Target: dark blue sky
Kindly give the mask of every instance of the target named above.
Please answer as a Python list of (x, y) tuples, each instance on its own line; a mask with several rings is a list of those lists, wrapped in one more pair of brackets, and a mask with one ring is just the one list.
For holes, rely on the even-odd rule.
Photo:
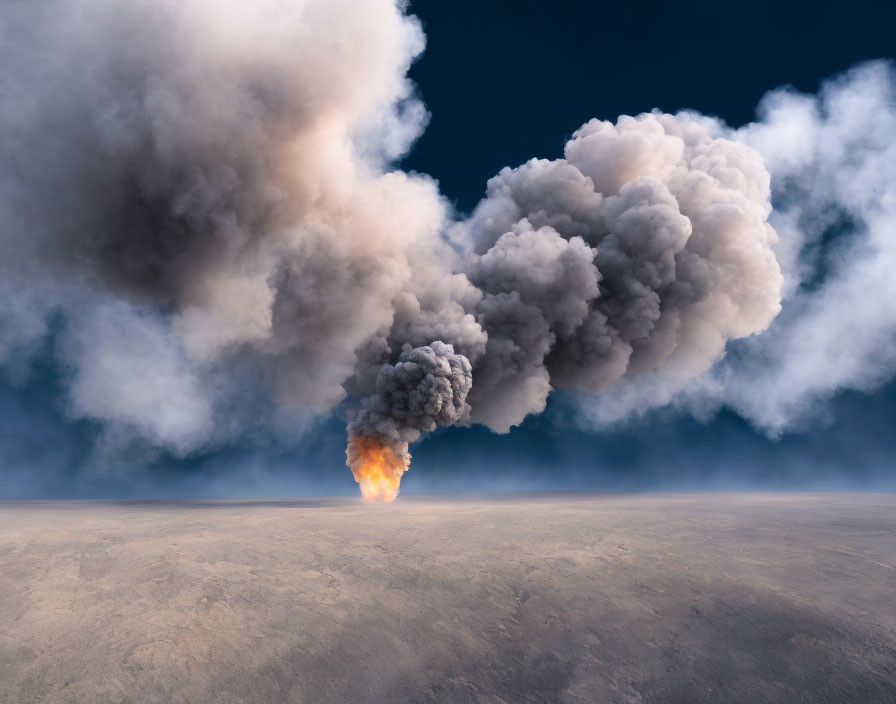
[(609, 119), (659, 108), (670, 113), (685, 107), (721, 117), (734, 126), (751, 121), (758, 101), (769, 89), (788, 84), (813, 93), (821, 80), (866, 59), (896, 57), (896, 3), (864, 0), (853, 2), (796, 2), (765, 0), (737, 3), (701, 0), (676, 3), (637, 1), (607, 3), (576, 1), (535, 2), (531, 0), (446, 2), (422, 0), (410, 3), (413, 12), (421, 18), (427, 37), (427, 51), (411, 72), (432, 115), (430, 126), (404, 165), (438, 177), (444, 192), (466, 210), (482, 196), (485, 181), (505, 166), (519, 164), (533, 157), (560, 157), (565, 139), (590, 117)]
[[(429, 128), (402, 166), (433, 175), (461, 212), (469, 210), (483, 193), (486, 180), (502, 168), (536, 157), (558, 157), (565, 139), (584, 121), (659, 108), (670, 112), (684, 107), (719, 116), (735, 126), (750, 120), (760, 96), (783, 83), (814, 92), (820, 80), (867, 58), (896, 57), (896, 4), (861, 0), (849, 3), (713, 2), (667, 3), (428, 1), (410, 4), (425, 26), (429, 48), (411, 72), (432, 115)], [(577, 431), (562, 400), (551, 402), (547, 413), (500, 437), (482, 428), (444, 430), (413, 449), (414, 463), (402, 486), (405, 492), (595, 488), (604, 489), (821, 488), (896, 489), (896, 432), (896, 383), (870, 395), (848, 392), (832, 400), (818, 425), (807, 432), (771, 440), (728, 411), (707, 423), (662, 411), (625, 428), (595, 433)], [(23, 387), (0, 381), (0, 497), (246, 495), (356, 492), (344, 459), (344, 424), (338, 417), (325, 422), (295, 447), (262, 445), (238, 449), (228, 448), (184, 462), (161, 456), (126, 474), (91, 475), (82, 469), (98, 429), (88, 422), (66, 422), (60, 408), (58, 384), (51, 365), (44, 364)]]

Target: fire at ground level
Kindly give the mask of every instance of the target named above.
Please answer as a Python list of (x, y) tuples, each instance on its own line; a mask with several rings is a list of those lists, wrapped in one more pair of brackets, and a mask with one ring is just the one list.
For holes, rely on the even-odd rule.
[(85, 702), (313, 702), (628, 703), (896, 702), (896, 495), (818, 495), (670, 495), (615, 497), (554, 496), (488, 501), (402, 498), (387, 506), (350, 501), (237, 501), (166, 503), (0, 503), (0, 702)]
[(347, 462), (359, 487), (363, 499), (367, 501), (377, 501), (392, 502), (399, 494), (401, 477), (409, 469), (410, 457), (405, 444), (400, 456), (390, 447), (372, 437), (360, 436), (349, 440), (346, 452)]

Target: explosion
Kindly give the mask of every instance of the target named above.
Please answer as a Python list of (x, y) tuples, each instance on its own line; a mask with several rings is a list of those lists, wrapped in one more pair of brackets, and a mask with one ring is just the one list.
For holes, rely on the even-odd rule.
[(394, 500), (398, 493), (401, 477), (408, 468), (411, 456), (406, 453), (402, 458), (390, 447), (383, 444), (374, 438), (366, 436), (361, 436), (350, 440), (346, 451), (347, 457), (347, 464), (350, 468), (365, 500), (372, 501), (380, 499), (387, 502)]

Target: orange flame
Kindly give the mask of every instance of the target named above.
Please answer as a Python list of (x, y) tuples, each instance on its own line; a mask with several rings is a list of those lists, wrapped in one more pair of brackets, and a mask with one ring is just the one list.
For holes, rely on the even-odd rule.
[(389, 447), (384, 445), (374, 438), (365, 436), (360, 436), (350, 440), (347, 454), (349, 459), (347, 463), (352, 470), (355, 480), (359, 485), (363, 498), (368, 501), (382, 500), (388, 502), (394, 500), (398, 493), (401, 477), (408, 468), (410, 457), (401, 458)]

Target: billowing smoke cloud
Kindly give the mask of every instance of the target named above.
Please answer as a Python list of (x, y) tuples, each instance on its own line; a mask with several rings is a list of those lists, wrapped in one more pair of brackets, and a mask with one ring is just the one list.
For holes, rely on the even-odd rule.
[(827, 399), (843, 389), (870, 391), (892, 378), (896, 368), (896, 290), (891, 271), (896, 252), (896, 71), (890, 62), (871, 62), (826, 82), (817, 95), (805, 95), (788, 88), (770, 92), (760, 104), (758, 121), (734, 131), (716, 120), (694, 116), (714, 135), (743, 143), (759, 151), (772, 178), (774, 210), (768, 219), (780, 236), (773, 249), (784, 273), (782, 312), (766, 332), (735, 344), (724, 361), (696, 380), (684, 381), (659, 372), (626, 379), (598, 397), (580, 400), (583, 422), (606, 424), (674, 401), (704, 417), (725, 404), (773, 436), (820, 421)]
[(366, 398), (362, 409), (349, 425), (349, 436), (368, 435), (388, 439), (393, 443), (402, 445), (405, 452), (408, 443), (416, 441), (422, 434), (467, 420), (470, 409), (466, 399), (472, 385), (471, 365), (465, 356), (455, 353), (451, 345), (436, 341), (429, 346), (414, 348), (406, 346), (395, 365), (385, 364), (379, 369), (375, 394)]
[(593, 394), (621, 379), (661, 369), (668, 375), (688, 381), (706, 370), (723, 355), (726, 340), (762, 331), (778, 312), (782, 278), (772, 247), (777, 237), (766, 221), (769, 211), (769, 179), (758, 154), (744, 145), (713, 137), (701, 122), (686, 117), (649, 114), (622, 118), (615, 124), (594, 120), (581, 127), (566, 146), (566, 158), (554, 161), (533, 160), (517, 169), (505, 169), (489, 183), (487, 195), (467, 222), (457, 226), (454, 235), (469, 247), (469, 278), (484, 292), (478, 315), (489, 337), (485, 356), (475, 364), (471, 419), (503, 432), (530, 413), (542, 411), (551, 387)]
[[(206, 0), (53, 0), (38, 4), (14, 0), (0, 8), (0, 123), (1, 291), (7, 303), (0, 312), (0, 364), (21, 380), (29, 357), (54, 330), (69, 415), (102, 423), (105, 449), (141, 444), (182, 456), (256, 431), (297, 433), (305, 421), (344, 407), (350, 413), (348, 461), (354, 472), (374, 454), (396, 480), (408, 466), (408, 444), (440, 426), (478, 422), (502, 433), (543, 408), (552, 389), (566, 390), (583, 400), (583, 418), (610, 421), (672, 400), (679, 392), (727, 402), (771, 428), (752, 388), (737, 382), (743, 368), (722, 360), (728, 341), (765, 331), (781, 308), (782, 291), (798, 304), (800, 325), (771, 335), (781, 375), (800, 379), (785, 361), (811, 347), (820, 367), (827, 354), (813, 340), (830, 322), (832, 300), (843, 310), (861, 275), (855, 271), (804, 296), (806, 233), (847, 217), (881, 233), (893, 207), (893, 191), (864, 185), (893, 164), (889, 127), (854, 140), (869, 112), (892, 118), (892, 78), (885, 66), (869, 67), (813, 98), (778, 92), (765, 101), (763, 121), (737, 132), (698, 114), (648, 114), (583, 124), (558, 160), (534, 160), (496, 175), (470, 218), (453, 221), (432, 179), (390, 169), (425, 126), (426, 114), (405, 74), (424, 44), (419, 25), (396, 0), (223, 3)], [(775, 386), (782, 400), (769, 406), (782, 419), (816, 391), (808, 382), (798, 389)], [(873, 249), (886, 243), (873, 233), (856, 255), (888, 287)], [(768, 164), (781, 192), (797, 194), (773, 215)], [(878, 339), (869, 334), (852, 343), (860, 367)], [(820, 391), (841, 387), (857, 376), (844, 369)], [(875, 90), (881, 95), (852, 103), (855, 94)]]
[(53, 0), (46, 3), (10, 2), (0, 8), (0, 59), (5, 67), (0, 80), (0, 213), (3, 223), (0, 280), (11, 307), (4, 306), (0, 358), (18, 364), (46, 331), (49, 316), (61, 318), (61, 357), (70, 380), (67, 406), (70, 414), (118, 426), (117, 431), (181, 454), (227, 439), (254, 423), (275, 424), (327, 412), (340, 402), (360, 360), (355, 352), (393, 324), (395, 299), (413, 278), (412, 257), (428, 262), (441, 280), (451, 276), (434, 252), (445, 215), (442, 201), (431, 179), (383, 169), (390, 159), (403, 152), (424, 126), (427, 117), (404, 74), (424, 45), (419, 25), (390, 0), (226, 3), (209, 0), (141, 0), (137, 2)]

